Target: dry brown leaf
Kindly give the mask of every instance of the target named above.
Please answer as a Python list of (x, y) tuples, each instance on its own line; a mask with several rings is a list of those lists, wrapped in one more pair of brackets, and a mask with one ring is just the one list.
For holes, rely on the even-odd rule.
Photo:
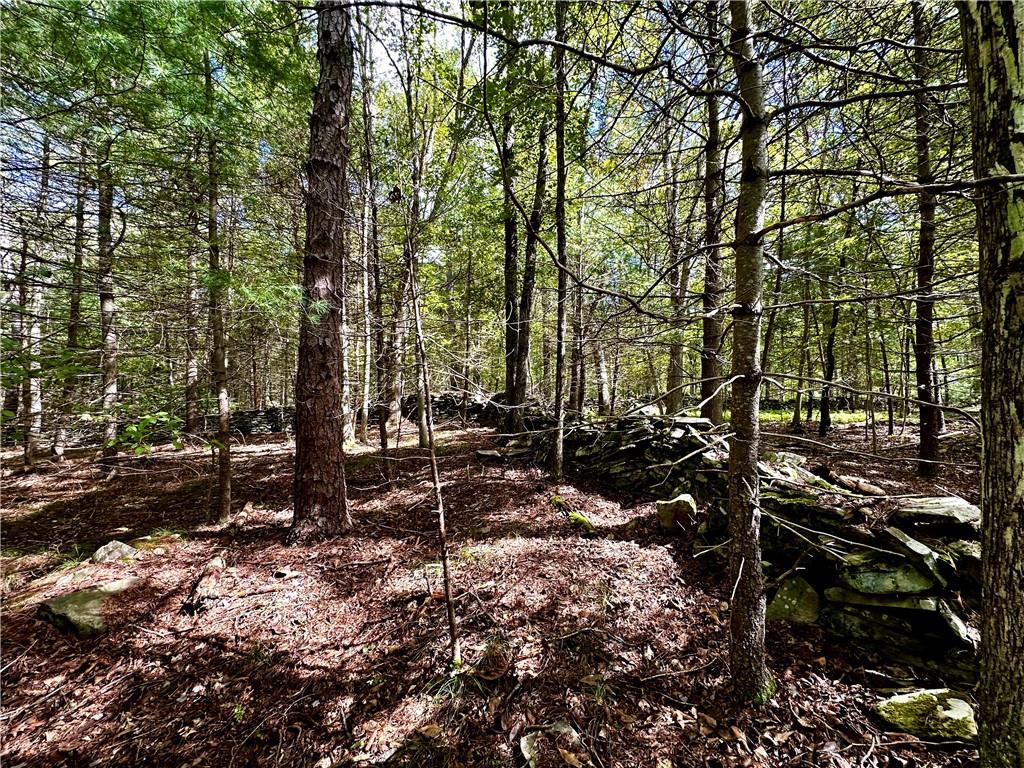
[(583, 768), (584, 764), (571, 752), (560, 747), (557, 748), (564, 762), (573, 768)]
[(435, 724), (428, 724), (418, 728), (417, 732), (426, 738), (434, 740), (439, 738), (441, 734), (441, 729), (439, 725)]

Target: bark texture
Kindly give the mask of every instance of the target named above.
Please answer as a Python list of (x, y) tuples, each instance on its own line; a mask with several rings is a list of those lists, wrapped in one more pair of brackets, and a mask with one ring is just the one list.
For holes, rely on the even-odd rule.
[(764, 642), (766, 605), (760, 541), (760, 521), (758, 463), (759, 439), (759, 394), (761, 375), (758, 352), (762, 314), (763, 238), (757, 234), (763, 225), (768, 172), (762, 67), (753, 48), (753, 6), (741, 0), (731, 1), (732, 35), (730, 42), (744, 110), (741, 126), (742, 168), (735, 227), (736, 297), (733, 313), (732, 428), (734, 435), (730, 440), (729, 477), (730, 580), (734, 585), (730, 619), (730, 662), (735, 692), (743, 700), (762, 703), (772, 696), (776, 687), (766, 665)]
[[(936, 199), (933, 193), (926, 191), (918, 196), (920, 218), (918, 238), (917, 295), (915, 299), (914, 352), (916, 372), (917, 398), (919, 402), (919, 454), (918, 473), (924, 476), (935, 476), (937, 472), (939, 421), (940, 411), (935, 407), (937, 391), (932, 379), (935, 349), (934, 334), (934, 309), (933, 286), (935, 259), (935, 223)], [(917, 182), (924, 185), (933, 183), (930, 142), (932, 111), (927, 92), (915, 95), (915, 143), (917, 162)], [(924, 8), (922, 2), (913, 2), (912, 9), (915, 42), (914, 61), (914, 78), (923, 84), (929, 82), (928, 52), (925, 47), (929, 44), (930, 26), (924, 15)]]
[[(982, 768), (1020, 768), (1024, 763), (1024, 521), (1024, 343), (1024, 185), (1018, 183), (981, 185), (976, 192), (979, 251), (979, 278), (983, 319), (982, 350), (982, 420), (983, 442), (982, 475), (982, 631), (979, 687), (981, 756)], [(1024, 52), (1020, 43), (1024, 32), (1024, 4), (967, 2), (960, 5), (972, 113), (975, 177), (982, 178), (1024, 172)]]
[(342, 262), (346, 257), (343, 230), (349, 201), (346, 180), (349, 151), (350, 108), (353, 72), (353, 57), (349, 12), (344, 6), (321, 3), (317, 5), (319, 78), (314, 94), (310, 126), (306, 236), (303, 263), (304, 304), (301, 319), (298, 369), (296, 383), (296, 454), (293, 525), (290, 537), (294, 542), (334, 535), (351, 527), (345, 484), (343, 403), (339, 368), (341, 311), (338, 296), (343, 275)]

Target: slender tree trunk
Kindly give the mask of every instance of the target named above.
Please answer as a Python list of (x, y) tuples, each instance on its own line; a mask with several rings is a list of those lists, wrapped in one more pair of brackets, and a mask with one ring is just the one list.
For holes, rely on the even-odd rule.
[(198, 361), (199, 339), (200, 297), (198, 275), (197, 248), (200, 241), (198, 203), (197, 199), (197, 208), (189, 214), (191, 239), (186, 250), (185, 330), (185, 431), (190, 434), (197, 434), (202, 428), (199, 406), (199, 365)]
[(809, 284), (806, 278), (803, 282), (802, 333), (800, 347), (800, 355), (797, 388), (795, 396), (793, 415), (791, 421), (791, 428), (794, 433), (800, 433), (804, 431), (801, 415), (801, 399), (804, 387), (804, 372), (806, 363), (808, 402), (812, 400), (812, 388), (809, 380), (812, 375), (811, 368), (811, 357), (809, 349), (810, 319), (810, 306), (808, 302), (810, 297)]
[[(887, 427), (887, 434), (891, 436), (894, 434), (894, 404), (888, 353), (886, 342), (886, 334), (883, 329), (879, 336), (879, 342), (883, 374), (883, 381), (886, 397)], [(881, 307), (880, 303), (876, 305), (876, 313), (881, 326)]]
[(610, 402), (611, 398), (609, 386), (607, 366), (605, 356), (603, 349), (600, 345), (595, 345), (593, 353), (595, 374), (597, 389), (597, 407), (599, 416), (607, 416), (610, 412)]
[[(682, 410), (684, 401), (683, 392), (684, 372), (683, 368), (684, 348), (682, 337), (685, 326), (682, 314), (686, 290), (684, 286), (687, 281), (683, 277), (681, 239), (679, 229), (678, 202), (678, 174), (672, 141), (667, 130), (664, 160), (666, 183), (666, 226), (668, 246), (667, 257), (671, 265), (669, 278), (671, 325), (664, 405), (667, 413), (677, 413)], [(671, 122), (665, 117), (666, 127)]]
[[(81, 346), (80, 337), (82, 326), (81, 304), (83, 289), (83, 270), (86, 234), (85, 227), (85, 209), (89, 188), (89, 175), (87, 171), (88, 152), (86, 142), (80, 144), (78, 174), (76, 190), (74, 241), (71, 271), (72, 282), (69, 300), (69, 310), (67, 332), (67, 349), (75, 366), (80, 365)], [(71, 418), (73, 403), (78, 384), (78, 378), (75, 372), (64, 378), (60, 417), (55, 434), (53, 452), (58, 461), (63, 460), (67, 439), (67, 425)]]
[[(22, 391), (22, 419), (24, 462), (26, 466), (31, 465), (42, 436), (42, 381), (39, 361), (41, 349), (43, 303), (39, 255), (46, 231), (45, 217), (48, 204), (50, 172), (50, 137), (45, 133), (42, 140), (40, 184), (35, 213), (31, 225), (23, 224), (23, 239), (21, 257), (21, 310), (24, 314), (21, 339), (25, 372)], [(36, 255), (34, 266), (30, 261), (33, 243), (35, 247)]]
[[(1018, 182), (981, 185), (976, 190), (980, 296), (983, 316), (982, 351), (982, 618), (979, 685), (981, 768), (1020, 768), (1024, 761), (1024, 524), (1024, 343), (1024, 190)], [(973, 165), (975, 178), (1024, 173), (1024, 48), (1024, 6), (1012, 3), (968, 2), (959, 5), (967, 68), (974, 142)]]
[(361, 387), (358, 432), (358, 440), (365, 445), (369, 445), (369, 423), (373, 362), (373, 334), (371, 304), (370, 254), (371, 248), (371, 189), (364, 161), (363, 198), (361, 229), (361, 246), (360, 259), (361, 275), (362, 349)]
[(472, 326), (472, 311), (473, 259), (473, 253), (470, 249), (467, 260), (464, 299), (464, 308), (463, 327), (464, 331), (463, 348), (463, 374), (462, 378), (463, 392), (461, 411), (461, 419), (463, 428), (467, 425), (468, 409), (471, 386)]
[[(360, 417), (359, 438), (364, 444), (369, 444), (369, 428), (371, 387), (374, 371), (377, 375), (378, 396), (382, 389), (381, 367), (383, 350), (383, 324), (379, 306), (380, 294), (378, 285), (380, 276), (377, 234), (377, 187), (373, 159), (373, 103), (374, 73), (368, 7), (362, 22), (364, 29), (360, 39), (360, 52), (361, 101), (363, 134), (361, 143), (362, 177), (361, 181), (362, 193), (362, 248), (361, 252), (363, 315), (363, 356), (364, 360)], [(382, 453), (387, 451), (386, 422), (381, 418), (381, 435)]]
[(114, 276), (114, 246), (112, 238), (113, 196), (113, 182), (110, 161), (113, 140), (107, 140), (101, 150), (98, 163), (97, 176), (98, 207), (97, 214), (98, 249), (97, 260), (97, 278), (100, 307), (102, 388), (101, 409), (105, 421), (103, 457), (110, 458), (116, 455), (117, 417), (115, 410), (118, 399), (118, 335), (116, 323), (116, 312)]
[[(935, 476), (938, 471), (938, 411), (934, 406), (935, 401), (932, 374), (934, 351), (933, 326), (934, 299), (932, 293), (934, 266), (936, 197), (926, 190), (918, 195), (920, 223), (918, 244), (917, 284), (914, 349), (919, 417), (919, 453), (918, 473), (924, 476)], [(915, 116), (915, 139), (917, 162), (917, 182), (924, 185), (934, 182), (930, 158), (930, 136), (932, 128), (932, 109), (924, 92), (914, 96)], [(911, 4), (915, 41), (913, 68), (916, 80), (921, 83), (929, 82), (930, 71), (927, 48), (930, 37), (930, 24), (925, 20), (923, 4), (916, 0)]]
[[(840, 307), (838, 302), (833, 302), (828, 334), (825, 349), (823, 363), (823, 378), (825, 382), (822, 387), (819, 409), (820, 414), (818, 435), (825, 438), (831, 428), (832, 384), (834, 380), (836, 366), (835, 347), (837, 330), (840, 314)], [(837, 275), (839, 280), (843, 280), (846, 267), (846, 251), (841, 249)], [(850, 237), (853, 227), (853, 217), (848, 220), (844, 240)]]
[(542, 122), (538, 134), (538, 156), (536, 170), (534, 194), (526, 235), (522, 281), (519, 298), (513, 395), (509, 402), (510, 410), (509, 431), (518, 432), (523, 430), (522, 406), (526, 400), (531, 343), (532, 318), (536, 276), (536, 264), (539, 235), (543, 216), (543, 206), (547, 176), (547, 124)]
[(730, 1), (732, 24), (731, 48), (741, 97), (745, 105), (740, 132), (742, 147), (742, 174), (736, 214), (736, 298), (733, 313), (733, 348), (731, 425), (734, 436), (730, 439), (729, 476), (730, 581), (734, 584), (730, 620), (730, 665), (734, 688), (739, 698), (757, 703), (768, 701), (775, 691), (775, 683), (767, 668), (764, 644), (766, 600), (761, 551), (758, 463), (759, 443), (759, 392), (761, 380), (758, 352), (762, 311), (763, 242), (758, 232), (763, 226), (768, 170), (762, 67), (753, 47), (753, 6), (742, 0)]
[[(586, 391), (586, 363), (584, 353), (584, 334), (582, 286), (578, 283), (574, 286), (573, 295), (572, 350), (571, 358), (570, 401), (569, 408), (577, 413), (583, 414)], [(577, 274), (582, 275), (582, 258), (577, 263)]]
[(720, 0), (712, 0), (707, 3), (706, 10), (710, 41), (707, 57), (707, 94), (704, 99), (707, 115), (707, 142), (705, 148), (705, 174), (703, 187), (705, 226), (704, 240), (706, 248), (704, 278), (701, 363), (701, 416), (717, 424), (723, 423), (724, 393), (721, 380), (722, 372), (721, 360), (723, 341), (723, 322), (720, 314), (724, 298), (724, 290), (720, 248), (710, 246), (721, 241), (721, 214), (723, 202), (722, 165), (719, 122), (719, 97), (714, 93), (718, 87), (720, 59), (715, 50), (719, 37)]
[(337, 292), (339, 323), (339, 356), (337, 362), (339, 379), (341, 390), (341, 412), (340, 416), (343, 430), (343, 438), (347, 444), (355, 440), (355, 431), (354, 412), (352, 407), (351, 380), (351, 352), (349, 343), (351, 331), (349, 323), (348, 296), (350, 286), (347, 254), (351, 251), (348, 244), (348, 228), (344, 226), (340, 234), (347, 242), (341, 247), (346, 256), (339, 265), (340, 281)]
[[(864, 351), (865, 355), (866, 385), (867, 395), (865, 396), (866, 408), (865, 426), (867, 431), (869, 424), (873, 452), (878, 453), (878, 442), (874, 400), (874, 383), (871, 332), (868, 305), (864, 302), (863, 307), (864, 337), (865, 343)], [(865, 282), (865, 296), (868, 292), (868, 287)]]
[(516, 384), (515, 380), (519, 325), (518, 320), (518, 299), (516, 292), (519, 264), (517, 214), (513, 199), (513, 124), (510, 112), (505, 112), (502, 119), (502, 131), (499, 158), (503, 192), (504, 264), (504, 308), (505, 348), (505, 402), (507, 409), (504, 421), (506, 432), (518, 431), (515, 403)]
[[(784, 271), (782, 265), (785, 259), (785, 229), (779, 229), (777, 243), (777, 264), (774, 273), (774, 283), (764, 336), (764, 343), (761, 355), (760, 365), (763, 374), (769, 370), (769, 358), (778, 313), (777, 306), (781, 293)], [(790, 142), (789, 112), (783, 118), (782, 134), (783, 138), (783, 150), (782, 165), (785, 170), (789, 164)], [(785, 221), (787, 216), (787, 195), (788, 189), (785, 175), (780, 179), (780, 220)], [(782, 99), (784, 104), (788, 103), (787, 59), (783, 58), (781, 75)]]
[(319, 80), (315, 89), (310, 124), (306, 234), (304, 254), (304, 299), (300, 325), (299, 357), (296, 384), (296, 449), (294, 499), (295, 507), (290, 540), (303, 541), (336, 534), (351, 527), (345, 478), (344, 431), (342, 421), (342, 393), (337, 364), (340, 354), (340, 310), (337, 293), (342, 289), (341, 263), (346, 259), (346, 242), (342, 234), (349, 205), (347, 179), (353, 60), (349, 11), (343, 6), (322, 2), (317, 4)]
[[(415, 337), (415, 347), (420, 391), (423, 396), (422, 412), (426, 428), (432, 486), (435, 499), (438, 528), (439, 555), (441, 560), (443, 584), (449, 633), (449, 639), (452, 667), (457, 670), (462, 664), (461, 649), (454, 607), (454, 599), (448, 552), (447, 527), (442, 488), (437, 458), (431, 399), (429, 366), (424, 337), (417, 276), (418, 271), (416, 261), (406, 263), (411, 294)], [(415, 257), (415, 251), (410, 251), (410, 256)]]
[[(211, 345), (210, 370), (214, 393), (217, 403), (217, 493), (211, 509), (211, 515), (221, 522), (229, 520), (231, 504), (230, 407), (228, 387), (226, 324), (225, 320), (228, 273), (221, 266), (219, 223), (220, 208), (219, 191), (219, 162), (217, 142), (211, 122), (207, 147), (207, 224), (210, 283), (209, 297), (210, 307)], [(207, 114), (212, 122), (214, 113), (213, 74), (209, 52), (204, 55), (205, 85)]]
[[(374, 75), (371, 36), (364, 32), (360, 49), (361, 97), (363, 136), (363, 168), (366, 189), (365, 194), (369, 201), (369, 269), (372, 285), (372, 316), (378, 425), (382, 464), (388, 482), (393, 479), (393, 466), (388, 456), (389, 427), (400, 419), (400, 408), (395, 416), (392, 400), (393, 391), (392, 376), (399, 377), (397, 366), (393, 369), (388, 330), (384, 315), (384, 289), (379, 248), (377, 185), (374, 160), (373, 103)], [(367, 7), (362, 22), (367, 31), (371, 28), (370, 11)]]
[[(835, 352), (836, 331), (839, 319), (839, 304), (833, 302), (828, 335), (826, 343), (823, 365), (823, 378), (825, 382), (822, 387), (819, 405), (819, 437), (826, 437), (831, 427), (831, 412), (832, 400), (831, 396), (832, 384), (835, 374), (836, 363)], [(846, 265), (841, 257), (840, 274)]]
[[(552, 51), (556, 90), (555, 103), (556, 190), (555, 199), (556, 255), (558, 268), (557, 283), (557, 316), (555, 362), (555, 389), (554, 398), (556, 426), (553, 454), (553, 470), (555, 477), (560, 479), (564, 472), (564, 425), (565, 415), (564, 392), (567, 282), (566, 181), (565, 136), (566, 114), (565, 96), (566, 82), (564, 51), (559, 46)], [(556, 40), (564, 41), (566, 3), (557, 3), (555, 7), (556, 27)]]

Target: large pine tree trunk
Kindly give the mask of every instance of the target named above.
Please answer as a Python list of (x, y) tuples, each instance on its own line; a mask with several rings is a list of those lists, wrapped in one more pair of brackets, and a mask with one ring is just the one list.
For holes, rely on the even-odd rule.
[[(918, 194), (920, 223), (918, 240), (917, 293), (915, 300), (914, 350), (919, 418), (919, 454), (918, 473), (924, 476), (935, 476), (939, 470), (936, 461), (938, 457), (939, 411), (935, 408), (936, 392), (932, 380), (934, 349), (933, 325), (934, 299), (932, 295), (934, 269), (936, 197), (932, 192), (925, 191)], [(915, 141), (917, 164), (917, 181), (921, 184), (930, 184), (934, 181), (930, 161), (931, 108), (928, 93), (915, 94)], [(928, 50), (930, 31), (921, 2), (914, 1), (912, 9), (915, 42), (914, 55), (914, 77), (922, 84), (929, 83)]]
[(219, 165), (218, 148), (212, 125), (214, 107), (212, 63), (208, 52), (204, 57), (207, 114), (211, 121), (207, 147), (207, 224), (210, 283), (209, 304), (211, 339), (210, 373), (217, 405), (217, 492), (211, 508), (211, 516), (222, 522), (229, 518), (231, 502), (230, 412), (228, 387), (226, 333), (226, 313), (227, 275), (221, 266), (219, 224), (220, 207), (219, 194)]
[[(1024, 326), (1024, 184), (985, 184), (976, 189), (980, 290), (983, 315), (982, 354), (982, 523), (983, 585), (981, 659), (979, 683), (981, 758), (983, 768), (1020, 768), (1024, 763), (1024, 520)], [(975, 178), (1024, 173), (1024, 6), (1014, 3), (964, 2), (960, 8), (973, 121)]]
[(758, 463), (759, 441), (759, 392), (761, 380), (758, 351), (762, 313), (763, 241), (758, 232), (763, 226), (768, 170), (762, 67), (753, 48), (753, 6), (742, 0), (731, 0), (730, 7), (732, 22), (731, 48), (741, 96), (745, 106), (740, 132), (742, 144), (742, 171), (735, 226), (736, 295), (734, 312), (731, 423), (734, 436), (730, 439), (729, 476), (730, 583), (734, 584), (730, 621), (730, 663), (734, 688), (739, 698), (760, 703), (770, 699), (776, 687), (765, 661), (765, 589), (760, 543), (760, 523)]
[(703, 188), (705, 225), (704, 240), (706, 249), (704, 278), (701, 362), (701, 416), (719, 425), (723, 422), (724, 394), (721, 379), (722, 370), (721, 361), (723, 338), (723, 322), (720, 314), (724, 291), (721, 264), (721, 250), (713, 245), (721, 240), (721, 211), (723, 203), (723, 186), (721, 176), (721, 155), (718, 96), (713, 92), (717, 89), (720, 58), (714, 51), (718, 41), (719, 29), (720, 0), (711, 0), (707, 5), (708, 32), (710, 37), (708, 59), (706, 108), (707, 112), (707, 142), (705, 148), (705, 174)]
[(342, 289), (341, 263), (347, 256), (342, 234), (349, 205), (346, 177), (348, 158), (353, 62), (349, 12), (343, 5), (317, 4), (319, 79), (315, 90), (310, 125), (303, 284), (304, 292), (296, 385), (296, 448), (294, 494), (294, 517), (290, 538), (294, 542), (337, 534), (351, 526), (345, 486), (343, 408), (338, 362), (341, 353), (340, 312), (337, 293)]

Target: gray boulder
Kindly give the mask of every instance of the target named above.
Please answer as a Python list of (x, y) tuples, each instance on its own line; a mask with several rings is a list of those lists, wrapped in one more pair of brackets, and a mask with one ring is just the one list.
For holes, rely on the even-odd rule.
[(134, 560), (140, 554), (140, 550), (126, 543), (116, 540), (112, 540), (95, 551), (91, 557), (92, 562), (97, 563), (103, 563), (128, 560)]
[(80, 636), (92, 636), (103, 632), (106, 628), (103, 612), (104, 607), (108, 601), (122, 594), (137, 584), (140, 580), (135, 577), (127, 577), (96, 587), (80, 590), (48, 600), (41, 605), (39, 611), (39, 617), (52, 624), (62, 631), (73, 633)]

